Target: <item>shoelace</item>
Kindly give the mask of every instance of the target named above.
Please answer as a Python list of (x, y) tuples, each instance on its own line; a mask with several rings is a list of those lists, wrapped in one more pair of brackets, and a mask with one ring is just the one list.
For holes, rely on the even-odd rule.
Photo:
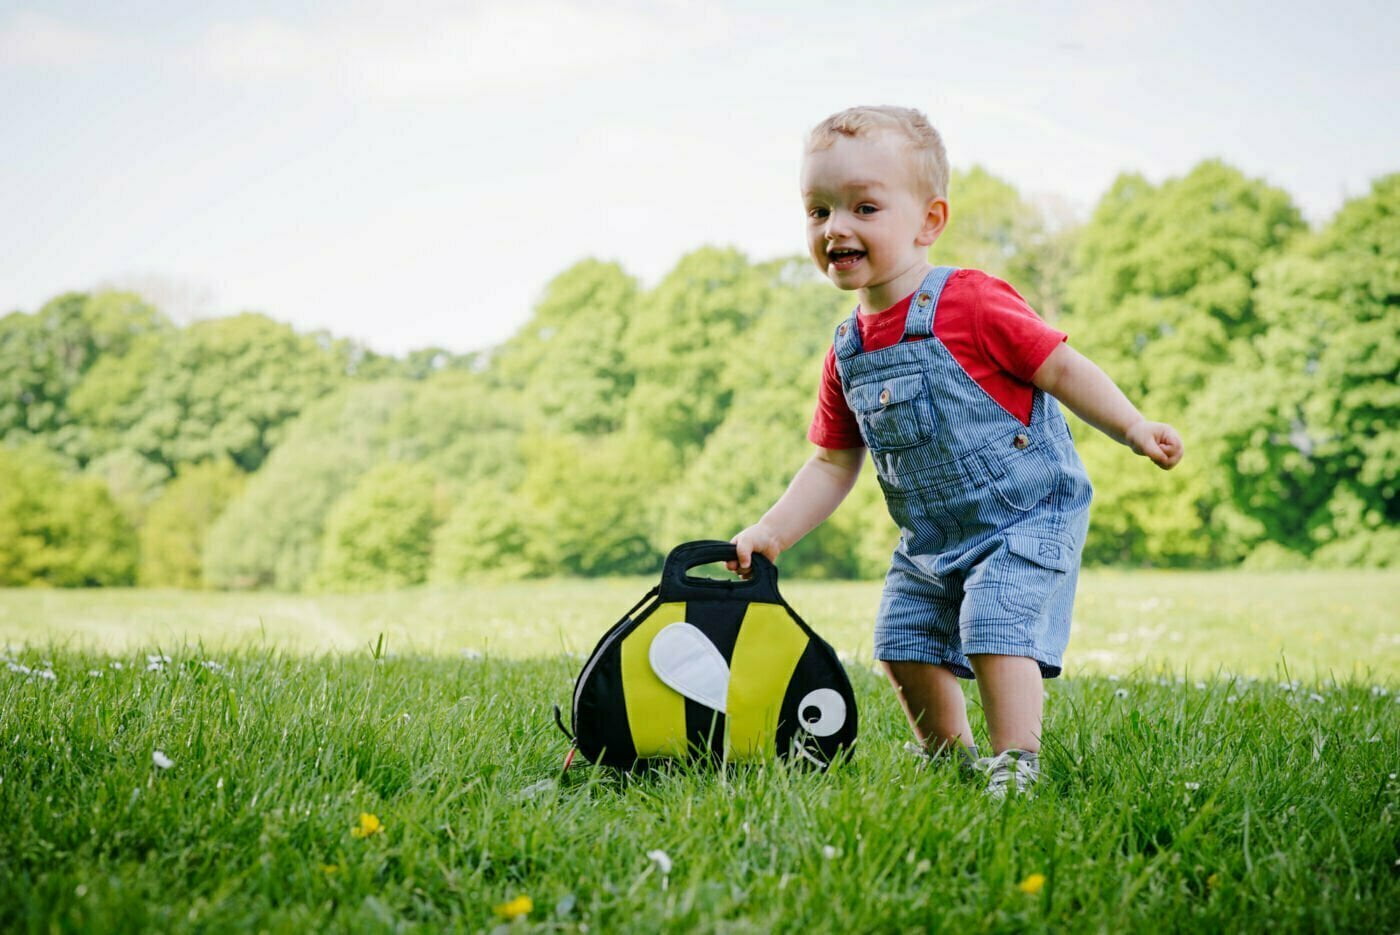
[(949, 758), (956, 762), (960, 769), (965, 772), (977, 770), (977, 763), (982, 762), (974, 757), (975, 746), (970, 753), (967, 748), (956, 746), (950, 748), (937, 755), (933, 754), (920, 744), (913, 742), (905, 742), (903, 748), (905, 752), (921, 760), (923, 765), (932, 765), (945, 758)]
[(1009, 750), (992, 757), (984, 757), (976, 760), (976, 769), (988, 777), (987, 794), (993, 798), (1004, 799), (1008, 791), (1008, 785), (1014, 781), (1015, 788), (1018, 794), (1029, 795), (1032, 785), (1039, 779), (1038, 756)]

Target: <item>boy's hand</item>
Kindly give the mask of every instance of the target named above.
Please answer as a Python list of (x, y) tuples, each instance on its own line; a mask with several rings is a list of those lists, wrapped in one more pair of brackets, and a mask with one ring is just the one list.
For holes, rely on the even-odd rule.
[(1184, 445), (1179, 435), (1173, 427), (1164, 423), (1142, 420), (1131, 426), (1124, 434), (1125, 439), (1134, 452), (1147, 457), (1164, 470), (1169, 470), (1180, 461), (1184, 453)]
[(726, 562), (726, 568), (745, 579), (751, 578), (752, 573), (751, 559), (754, 552), (761, 553), (771, 561), (776, 561), (783, 548), (776, 534), (760, 522), (746, 529), (730, 540), (736, 546), (738, 561)]

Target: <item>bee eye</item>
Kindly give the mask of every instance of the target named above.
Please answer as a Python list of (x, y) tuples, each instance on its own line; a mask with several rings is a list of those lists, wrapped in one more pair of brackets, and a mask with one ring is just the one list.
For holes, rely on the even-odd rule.
[(847, 713), (845, 701), (837, 691), (829, 688), (820, 688), (810, 692), (802, 698), (797, 707), (799, 725), (805, 730), (818, 738), (833, 735), (845, 725)]

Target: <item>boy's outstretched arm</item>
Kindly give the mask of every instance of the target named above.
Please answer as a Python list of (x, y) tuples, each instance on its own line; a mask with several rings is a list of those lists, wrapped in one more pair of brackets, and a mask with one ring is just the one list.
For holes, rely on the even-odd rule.
[(748, 578), (752, 554), (758, 552), (775, 561), (780, 553), (790, 547), (833, 513), (851, 490), (858, 476), (864, 459), (865, 448), (859, 447), (847, 449), (818, 449), (798, 471), (782, 496), (757, 523), (744, 530), (731, 540), (736, 546), (739, 561), (725, 563), (728, 569)]
[(1065, 404), (1084, 420), (1120, 443), (1147, 457), (1163, 469), (1170, 469), (1179, 462), (1184, 453), (1184, 445), (1177, 431), (1168, 424), (1146, 420), (1111, 379), (1094, 362), (1062, 342), (1031, 377), (1033, 383)]

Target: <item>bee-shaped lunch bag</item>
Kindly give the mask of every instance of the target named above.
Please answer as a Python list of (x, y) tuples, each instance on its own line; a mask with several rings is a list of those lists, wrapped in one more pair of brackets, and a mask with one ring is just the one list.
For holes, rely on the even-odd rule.
[(736, 560), (735, 546), (723, 541), (696, 541), (677, 546), (666, 559), (660, 583), (602, 637), (577, 678), (572, 705), (573, 734), (564, 727), (557, 705), (556, 719), (579, 753), (592, 762), (629, 770), (655, 759), (712, 756), (724, 762), (776, 758), (807, 761), (825, 769), (838, 755), (851, 752), (857, 736), (857, 708), (847, 675), (833, 649), (802, 620), (778, 593), (776, 567), (761, 554), (753, 554), (749, 580), (695, 578), (687, 573), (699, 565)]

